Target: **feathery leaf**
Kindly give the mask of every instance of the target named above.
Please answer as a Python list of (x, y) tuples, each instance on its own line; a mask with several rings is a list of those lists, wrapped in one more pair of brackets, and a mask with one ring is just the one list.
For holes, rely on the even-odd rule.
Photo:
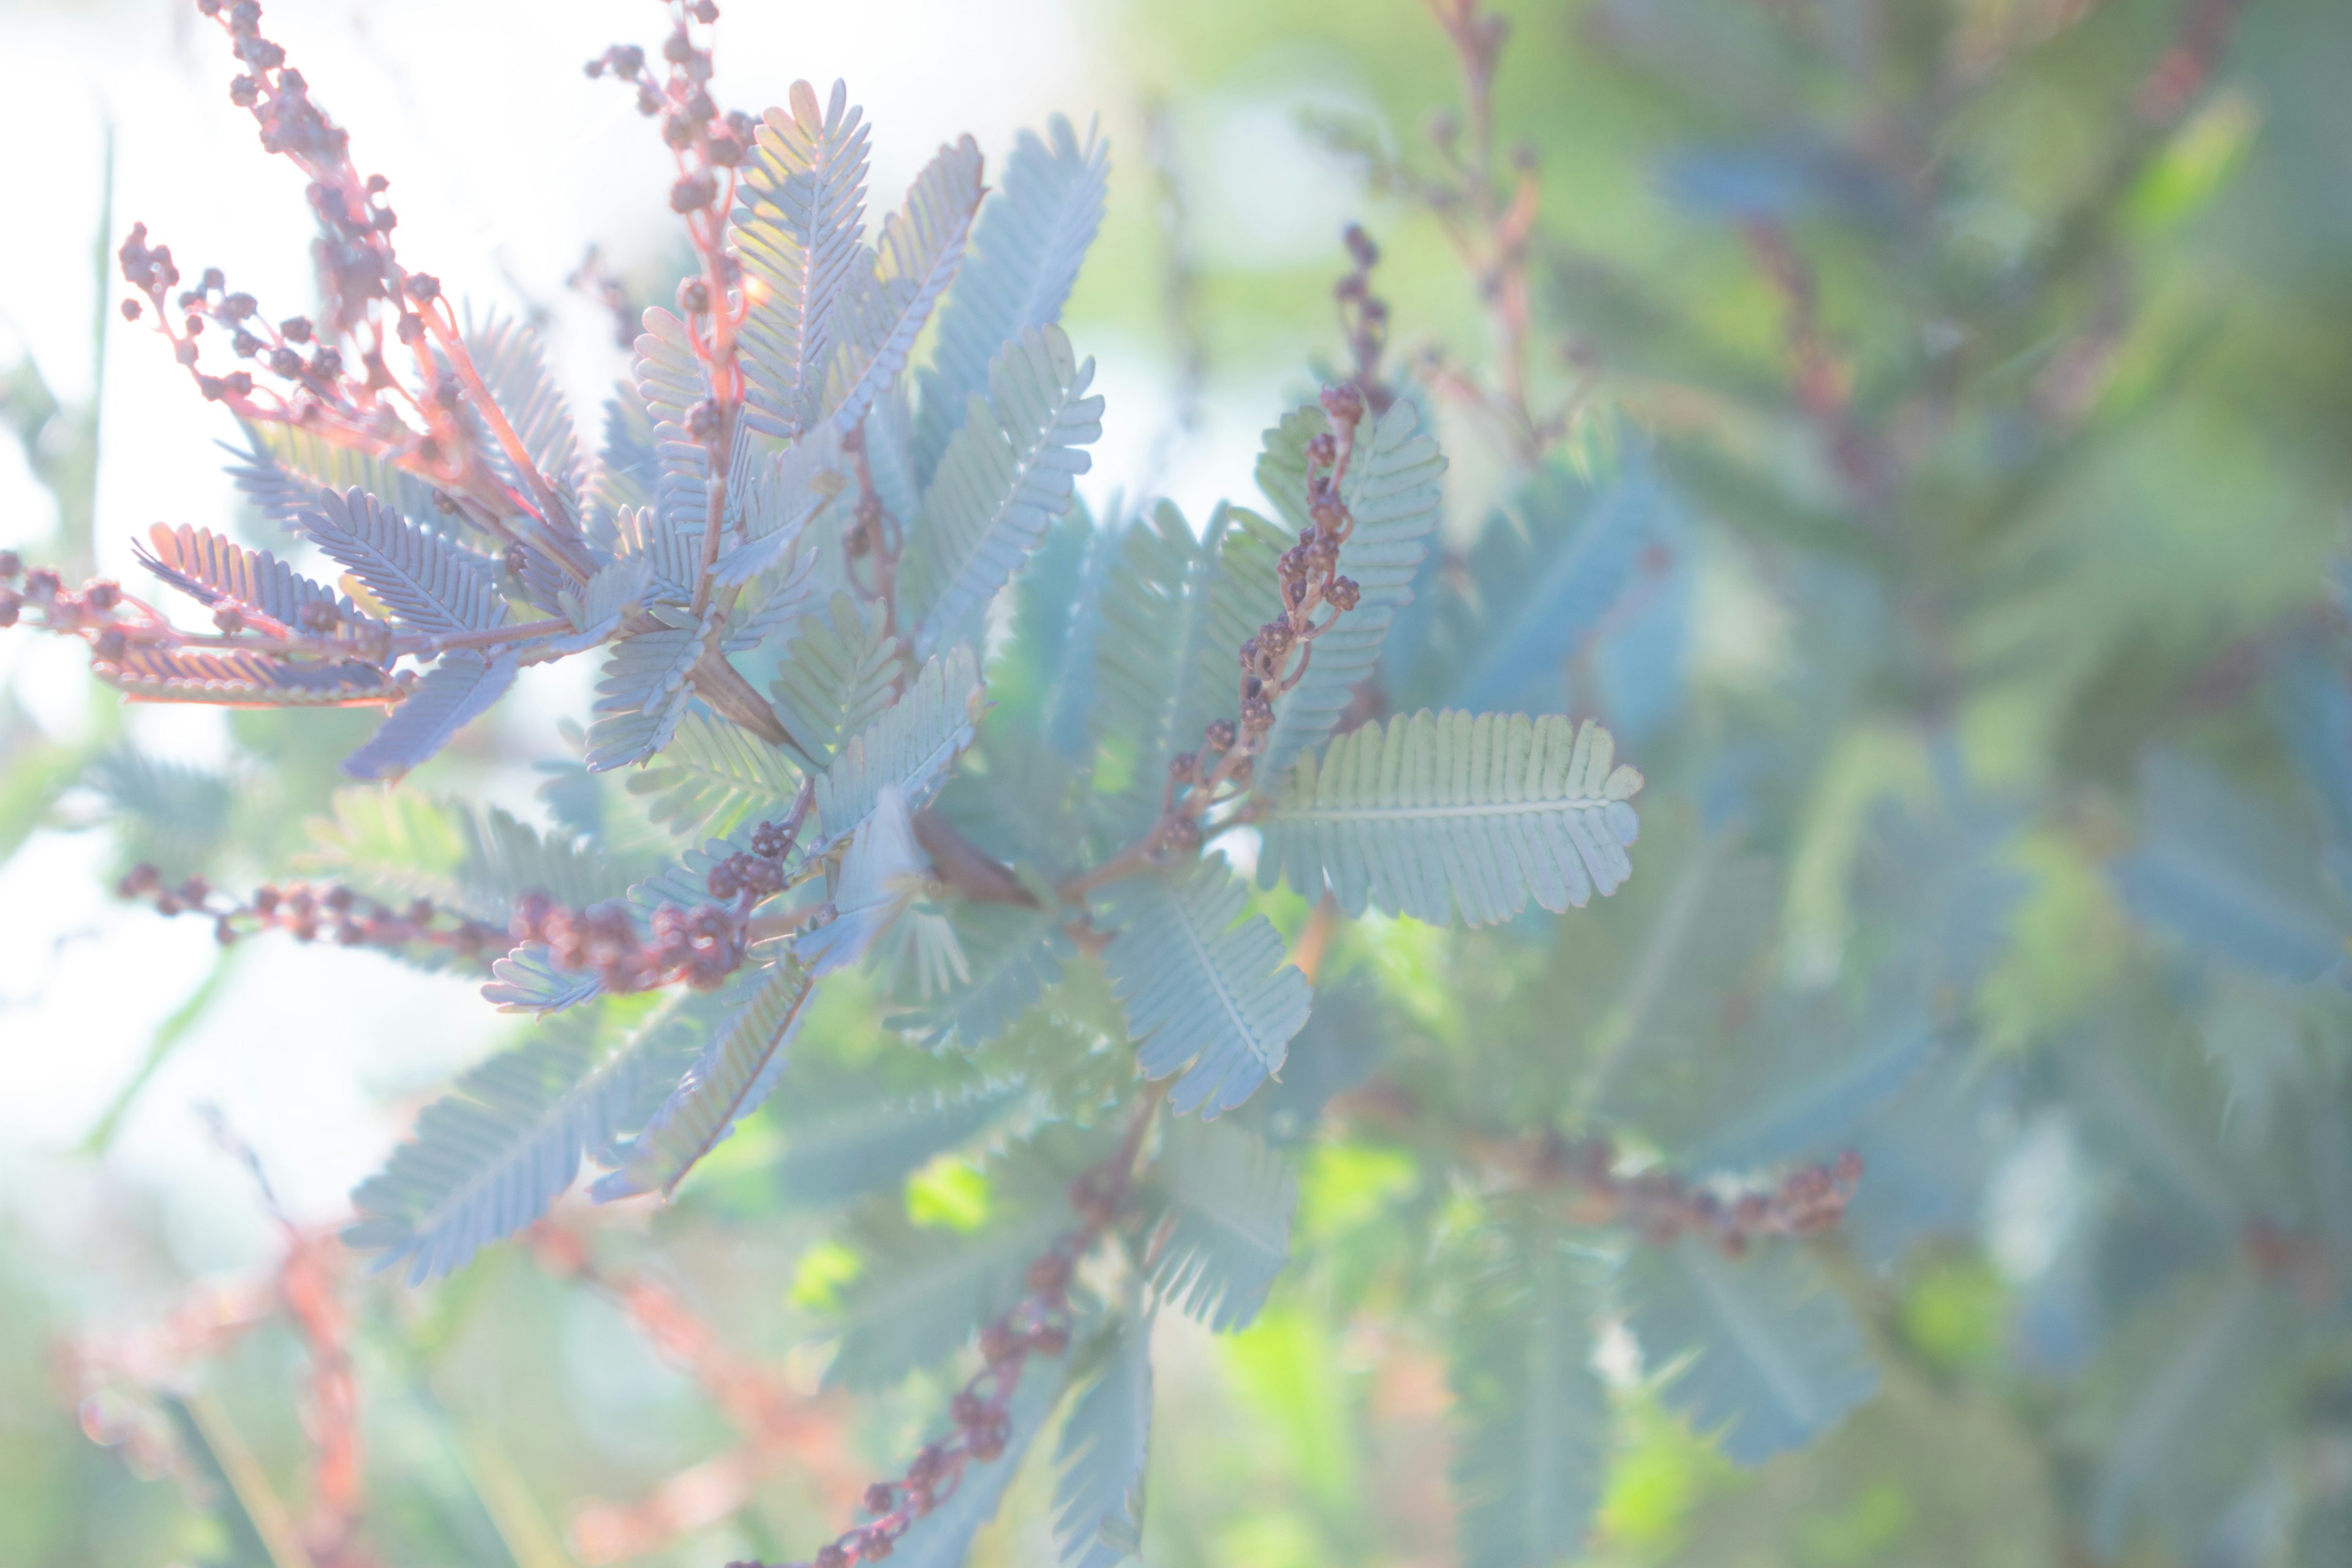
[(1640, 1246), (1624, 1267), (1620, 1290), (1631, 1326), (1649, 1368), (1663, 1371), (1689, 1357), (1664, 1389), (1665, 1403), (1686, 1413), (1700, 1432), (1718, 1433), (1725, 1454), (1748, 1466), (1820, 1436), (1875, 1392), (1878, 1381), (1850, 1312), (1811, 1257), (1798, 1245), (1770, 1245), (1740, 1260), (1728, 1259), (1699, 1237), (1686, 1235), (1666, 1247)]
[(658, 1191), (666, 1195), (768, 1095), (785, 1063), (789, 1040), (799, 1022), (812, 984), (810, 975), (788, 960), (753, 975), (734, 991), (733, 1009), (644, 1130), (625, 1146), (617, 1167), (595, 1183), (591, 1194), (599, 1203)]
[(859, 426), (877, 397), (896, 383), (938, 299), (954, 277), (982, 195), (982, 155), (968, 134), (952, 145), (943, 145), (909, 188), (903, 208), (887, 218), (868, 273), (853, 276), (838, 304), (836, 355), (825, 398), (829, 417), (844, 433)]
[(1270, 574), (1255, 572), (1258, 554), (1276, 555), (1286, 546), (1270, 524), (1248, 513), (1220, 506), (1198, 537), (1172, 504), (1163, 502), (1148, 520), (1128, 527), (1120, 542), (1119, 559), (1102, 592), (1095, 681), (1098, 737), (1132, 756), (1132, 783), (1102, 805), (1105, 829), (1121, 842), (1139, 837), (1156, 821), (1170, 760), (1180, 752), (1197, 750), (1208, 721), (1233, 713), (1236, 694), (1235, 650), (1280, 608)]
[(1062, 330), (1050, 325), (1024, 331), (989, 367), (989, 397), (977, 395), (923, 494), (920, 519), (909, 533), (901, 600), (918, 658), (963, 636), (1072, 502), (1075, 476), (1087, 471), (1092, 459), (1080, 448), (1100, 438), (1103, 399), (1086, 395), (1095, 370), (1091, 358), (1080, 364)]
[(697, 711), (688, 714), (654, 763), (628, 779), (630, 794), (649, 796), (647, 814), (658, 824), (698, 836), (726, 835), (754, 816), (782, 815), (798, 789), (798, 773), (783, 753), (730, 721)]
[(962, 1090), (914, 1095), (887, 1094), (877, 1085), (861, 1078), (856, 1093), (815, 1103), (799, 1083), (772, 1113), (783, 1131), (784, 1151), (771, 1168), (781, 1199), (791, 1205), (829, 1205), (895, 1186), (930, 1159), (964, 1144), (1011, 1115), (1030, 1095), (1017, 1082), (984, 1082)]
[(1444, 925), (1455, 905), (1470, 925), (1497, 922), (1521, 911), (1529, 897), (1554, 912), (1584, 905), (1595, 890), (1611, 894), (1631, 873), (1625, 848), (1639, 834), (1630, 800), (1643, 782), (1631, 765), (1612, 767), (1613, 742), (1606, 731), (1589, 721), (1580, 727), (1559, 717), (1424, 711), (1365, 727), (1332, 742), (1319, 765), (1311, 752), (1302, 757), (1265, 815), (1259, 882), (1269, 887), (1279, 875), (1310, 899), (1327, 885), (1350, 914), (1372, 907)]
[(132, 646), (115, 658), (93, 662), (93, 673), (101, 680), (131, 697), (175, 702), (197, 702), (245, 707), (382, 705), (398, 701), (407, 694), (380, 667), (353, 660), (294, 661), (250, 652), (220, 653)]
[(991, 1217), (980, 1230), (959, 1234), (916, 1226), (896, 1194), (877, 1198), (860, 1209), (850, 1239), (865, 1266), (843, 1292), (845, 1319), (839, 1347), (824, 1378), (827, 1385), (867, 1390), (887, 1386), (914, 1369), (938, 1363), (966, 1342), (982, 1326), (1017, 1302), (1026, 1292), (1027, 1268), (1076, 1222), (1065, 1197), (1068, 1182), (1103, 1151), (1103, 1136), (1057, 1123), (1030, 1142), (1013, 1146), (990, 1163)]
[(1506, 1255), (1464, 1292), (1452, 1336), (1450, 1378), (1457, 1409), (1453, 1474), (1462, 1558), (1467, 1568), (1517, 1568), (1576, 1560), (1599, 1502), (1608, 1463), (1610, 1413), (1604, 1391), (1591, 1366), (1597, 1286), (1588, 1265), (1570, 1253), (1559, 1236), (1538, 1225), (1509, 1235)]
[(718, 623), (713, 609), (698, 624), (669, 625), (623, 640), (611, 647), (598, 685), (586, 764), (590, 772), (601, 772), (642, 761), (668, 744), (693, 696), (690, 673), (706, 651)]
[(1025, 330), (1056, 322), (1100, 223), (1108, 191), (1108, 146), (1091, 128), (1082, 145), (1067, 120), (1056, 114), (1048, 123), (1045, 140), (1023, 131), (1005, 165), (1002, 189), (982, 206), (961, 270), (942, 308), (933, 363), (919, 374), (921, 402), (914, 430), (915, 472), (928, 485), (966, 415), (971, 397), (988, 389), (991, 362)]
[(956, 755), (971, 744), (984, 696), (976, 661), (969, 647), (959, 646), (942, 658), (933, 658), (898, 701), (847, 741), (815, 783), (817, 816), (826, 834), (835, 838), (851, 830), (873, 810), (884, 786), (896, 784), (908, 810), (919, 809), (937, 792)]
[(1073, 1402), (1062, 1429), (1055, 1458), (1060, 1470), (1054, 1497), (1055, 1530), (1061, 1562), (1069, 1568), (1111, 1568), (1139, 1554), (1152, 1407), (1150, 1346), (1152, 1317), (1148, 1312), (1139, 1318), (1115, 1317), (1073, 1363), (1073, 1380), (1089, 1378)]
[(1171, 1107), (1181, 1113), (1199, 1107), (1209, 1117), (1240, 1105), (1284, 1061), (1288, 1042), (1307, 1020), (1314, 993), (1302, 973), (1284, 959), (1282, 939), (1261, 914), (1239, 920), (1248, 898), (1243, 883), (1213, 858), (1186, 872), (1133, 878), (1113, 886), (1107, 896), (1120, 930), (1102, 954), (1143, 1069), (1150, 1078), (1164, 1078), (1191, 1064), (1170, 1095)]
[(835, 591), (824, 618), (813, 613), (802, 618), (771, 690), (776, 708), (801, 760), (812, 769), (824, 769), (847, 738), (869, 725), (893, 704), (899, 665), (895, 640), (887, 635), (878, 616), (869, 623), (849, 595)]
[(402, 623), (425, 632), (447, 634), (492, 629), (508, 622), (508, 608), (497, 587), (495, 568), (489, 559), (403, 518), (355, 487), (341, 493), (322, 489), (315, 504), (298, 514), (300, 527), (329, 555), (345, 567)]
[(250, 616), (262, 616), (290, 630), (298, 628), (300, 608), (313, 603), (341, 608), (337, 593), (301, 575), (267, 552), (254, 552), (212, 531), (183, 525), (175, 530), (157, 522), (150, 531), (152, 552), (134, 545), (139, 561), (150, 573), (206, 606), (233, 604)]
[(823, 111), (807, 83), (794, 83), (789, 110), (768, 110), (743, 173), (730, 237), (750, 279), (760, 285), (742, 331), (748, 385), (744, 421), (768, 436), (789, 439), (815, 423), (815, 405), (834, 347), (835, 306), (861, 256), (867, 136), (860, 110), (847, 103), (845, 85), (837, 81)]
[(460, 648), (443, 655), (392, 711), (370, 740), (342, 761), (341, 772), (354, 779), (377, 779), (400, 775), (438, 752), (467, 723), (488, 710), (512, 686), (520, 668), (517, 654), (507, 652), (492, 658)]
[(405, 1267), (412, 1286), (457, 1268), (481, 1247), (532, 1224), (572, 1181), (583, 1155), (594, 1155), (649, 1113), (693, 1058), (710, 1019), (689, 1005), (667, 1008), (616, 1042), (596, 1017), (583, 1016), (533, 1030), (533, 1037), (460, 1076), (452, 1092), (421, 1111), (412, 1137), (394, 1151), (383, 1170), (361, 1184), (352, 1196), (359, 1219), (342, 1233), (347, 1246), (378, 1253), (376, 1270)]
[(1154, 1228), (1149, 1266), (1154, 1289), (1163, 1300), (1218, 1332), (1234, 1331), (1253, 1321), (1288, 1257), (1290, 1226), (1297, 1194), (1296, 1176), (1259, 1134), (1238, 1126), (1178, 1118), (1167, 1125), (1164, 1147), (1144, 1186)]

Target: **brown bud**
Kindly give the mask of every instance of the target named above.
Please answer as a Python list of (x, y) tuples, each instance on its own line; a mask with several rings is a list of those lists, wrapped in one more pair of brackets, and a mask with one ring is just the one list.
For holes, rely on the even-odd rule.
[(1027, 1285), (1032, 1291), (1048, 1295), (1057, 1294), (1067, 1287), (1074, 1273), (1072, 1262), (1060, 1253), (1049, 1253), (1033, 1262), (1027, 1272)]
[(894, 1507), (896, 1488), (890, 1482), (877, 1482), (868, 1486), (864, 1496), (864, 1505), (866, 1511), (877, 1514), (887, 1513)]
[(1327, 415), (1335, 426), (1353, 426), (1361, 420), (1364, 411), (1363, 394), (1351, 383), (1343, 383), (1337, 386), (1326, 387), (1320, 395), (1320, 402)]
[(1219, 752), (1230, 750), (1238, 736), (1234, 721), (1221, 718), (1211, 721), (1204, 729), (1204, 736), (1208, 748)]
[(1170, 818), (1161, 828), (1160, 836), (1162, 847), (1171, 858), (1188, 858), (1198, 853), (1202, 838), (1202, 830), (1197, 820), (1188, 816), (1180, 816)]

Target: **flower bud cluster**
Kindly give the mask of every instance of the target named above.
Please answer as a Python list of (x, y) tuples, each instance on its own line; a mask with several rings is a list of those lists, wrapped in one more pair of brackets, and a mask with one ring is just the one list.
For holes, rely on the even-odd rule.
[(215, 939), (223, 947), (266, 931), (282, 931), (306, 944), (324, 937), (341, 946), (362, 946), (394, 951), (435, 947), (480, 967), (507, 950), (506, 933), (497, 927), (437, 907), (431, 899), (419, 898), (398, 909), (340, 885), (264, 884), (241, 901), (216, 892), (202, 876), (168, 884), (152, 864), (134, 865), (116, 887), (119, 897), (148, 902), (166, 918), (192, 914), (213, 920)]
[(608, 993), (639, 993), (682, 982), (698, 990), (713, 990), (742, 965), (746, 942), (743, 921), (738, 912), (717, 903), (689, 909), (669, 904), (656, 910), (643, 932), (625, 903), (612, 900), (580, 910), (555, 904), (543, 895), (531, 894), (518, 902), (509, 932), (516, 942), (545, 943), (552, 962), (562, 968), (594, 972)]
[(1389, 343), (1390, 309), (1386, 301), (1371, 290), (1371, 270), (1381, 258), (1378, 246), (1360, 226), (1349, 224), (1342, 237), (1354, 267), (1334, 285), (1333, 293), (1349, 351), (1354, 364), (1354, 384), (1362, 390), (1369, 409), (1375, 417), (1384, 415), (1396, 395), (1380, 375), (1380, 363)]
[(715, 73), (711, 49), (694, 37), (693, 26), (715, 24), (719, 9), (712, 0), (673, 1), (673, 28), (662, 45), (661, 57), (667, 69), (659, 79), (648, 71), (646, 52), (635, 45), (616, 45), (585, 64), (585, 72), (592, 79), (608, 75), (635, 87), (637, 110), (648, 119), (658, 118), (662, 140), (678, 156), (679, 176), (669, 195), (672, 209), (681, 214), (704, 212), (720, 201), (720, 172), (737, 169), (750, 153), (756, 123), (741, 111), (720, 112), (707, 86)]
[(116, 624), (115, 616), (127, 603), (120, 585), (107, 579), (91, 579), (78, 591), (67, 589), (58, 572), (46, 566), (26, 568), (16, 551), (0, 551), (0, 629), (18, 625), (28, 609), (38, 613), (42, 628), (63, 635), (87, 636), (101, 658), (115, 659), (129, 646), (130, 635), (146, 628)]
[(1621, 1177), (1615, 1171), (1616, 1150), (1607, 1139), (1594, 1136), (1568, 1153), (1569, 1171), (1586, 1194), (1586, 1218), (1625, 1224), (1653, 1245), (1666, 1246), (1685, 1233), (1699, 1236), (1731, 1258), (1744, 1255), (1756, 1237), (1769, 1236), (1801, 1237), (1824, 1233), (1839, 1225), (1864, 1173), (1860, 1155), (1848, 1150), (1830, 1163), (1798, 1167), (1769, 1189), (1727, 1196), (1706, 1186), (1695, 1187), (1674, 1171), (1656, 1166)]

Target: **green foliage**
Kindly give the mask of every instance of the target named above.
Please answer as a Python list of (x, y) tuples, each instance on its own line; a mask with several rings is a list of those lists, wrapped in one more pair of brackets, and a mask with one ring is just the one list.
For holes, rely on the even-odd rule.
[[(373, 942), (426, 968), (488, 967), (488, 1001), (536, 1020), (422, 1110), (345, 1235), (432, 1294), (362, 1317), (360, 1377), (453, 1401), (464, 1357), (584, 1356), (548, 1298), (478, 1256), (539, 1219), (591, 1161), (599, 1201), (662, 1194), (649, 1237), (597, 1232), (600, 1255), (652, 1247), (761, 1351), (824, 1342), (857, 1429), (824, 1435), (890, 1469), (992, 1388), (1004, 1439), (896, 1539), (899, 1562), (962, 1563), (1002, 1507), (1066, 1562), (1779, 1563), (2342, 1561), (2351, 1193), (2352, 691), (2342, 626), (2345, 370), (2325, 331), (2347, 248), (2319, 193), (2340, 188), (2342, 21), (2307, 0), (2246, 9), (2243, 66), (2215, 57), (2228, 11), (1891, 1), (1841, 18), (1723, 0), (1597, 0), (1573, 16), (1328, 10), (1209, 1), (1125, 18), (1176, 100), (1151, 117), (1153, 202), (1112, 200), (1107, 147), (1056, 118), (992, 172), (969, 137), (941, 147), (868, 243), (863, 112), (801, 84), (759, 123), (731, 213), (694, 208), (743, 267), (742, 401), (713, 363), (710, 300), (651, 310), (593, 458), (530, 333), (486, 317), (463, 340), (527, 464), (464, 390), (434, 436), (254, 418), (235, 476), (255, 510), (349, 572), (331, 587), (239, 538), (158, 526), (146, 571), (241, 629), (101, 648), (100, 675), (137, 698), (391, 709), (344, 771), (385, 784), (333, 794), (311, 730), (241, 712), (227, 770), (182, 769), (113, 734), (67, 745), (1, 707), (0, 845), (97, 822), (169, 881), (328, 879), (394, 908), (595, 939)], [(1267, 511), (1077, 500), (1108, 412), (1078, 343), (1151, 284), (1223, 430), (1276, 356), (1328, 352), (1332, 279), (1358, 390), (1279, 414), (1255, 472)], [(1303, 60), (1344, 60), (1365, 120), (1310, 114), (1382, 248), (1295, 267), (1255, 232), (1195, 247), (1185, 186)], [(532, 665), (593, 655), (602, 666), (589, 732), (544, 795), (553, 828), (452, 799), (510, 788), (500, 735), (448, 746)], [(601, 1491), (661, 1437), (574, 1367), (499, 1404), (541, 1410), (524, 1464), (468, 1470), (518, 1562), (555, 1561), (552, 1527), (509, 1529), (570, 1436), (598, 1440)], [(251, 1478), (290, 1472), (291, 1425), (242, 1451), (212, 1403), (170, 1395), (164, 1426), (224, 1502), (156, 1558), (266, 1554)], [(778, 1459), (782, 1378), (719, 1378), (753, 1447), (695, 1474), (762, 1477), (733, 1551), (780, 1559), (819, 1529)], [(693, 920), (723, 927), (741, 959), (711, 992), (636, 999), (602, 952)], [(1235, 663), (1326, 565), (1359, 586), (1350, 609), (1318, 609), (1295, 688)], [(20, 373), (5, 408), (44, 474), (66, 409)], [(472, 1561), (466, 1528), (372, 1525), (386, 1560)], [(370, 1477), (413, 1505), (433, 1464), (393, 1437)], [(1473, 100), (1405, 133), (1461, 68)]]
[(1170, 1093), (1171, 1106), (1181, 1112), (1199, 1109), (1210, 1116), (1240, 1104), (1283, 1064), (1288, 1041), (1307, 1021), (1312, 989), (1296, 967), (1280, 963), (1281, 939), (1263, 915), (1243, 916), (1247, 889), (1232, 873), (1211, 860), (1181, 878), (1144, 877), (1118, 886), (1113, 907), (1121, 930), (1102, 956), (1145, 1073), (1158, 1079), (1183, 1071)]
[(1071, 502), (1075, 476), (1087, 471), (1091, 459), (1079, 448), (1100, 438), (1103, 399), (1085, 395), (1093, 375), (1093, 361), (1078, 363), (1066, 334), (1051, 324), (1032, 329), (1008, 345), (989, 367), (989, 395), (976, 394), (922, 497), (921, 511), (906, 562), (905, 605), (919, 658), (964, 635)]
[(1155, 1222), (1150, 1258), (1152, 1284), (1160, 1298), (1222, 1333), (1244, 1327), (1255, 1317), (1289, 1254), (1291, 1219), (1297, 1194), (1296, 1180), (1282, 1161), (1256, 1134), (1228, 1125), (1182, 1119), (1172, 1123), (1149, 1193)]
[(622, 1033), (597, 1011), (577, 1012), (459, 1078), (454, 1093), (421, 1111), (414, 1137), (352, 1195), (360, 1218), (344, 1234), (349, 1246), (378, 1254), (375, 1268), (404, 1268), (413, 1285), (458, 1268), (481, 1247), (523, 1228), (572, 1183), (583, 1156), (604, 1156), (620, 1136), (640, 1127), (691, 1062), (713, 1020), (709, 1006), (691, 1005), (664, 1010)]
[(789, 734), (788, 744), (803, 763), (815, 769), (824, 766), (849, 736), (863, 729), (891, 704), (899, 670), (891, 639), (878, 624), (869, 626), (847, 594), (835, 592), (824, 618), (813, 614), (801, 620), (799, 634), (789, 645), (773, 689), (779, 714)]
[(1263, 816), (1266, 843), (1262, 876), (1285, 875), (1296, 889), (1312, 890), (1328, 884), (1347, 912), (1360, 915), (1368, 906), (1443, 925), (1457, 906), (1468, 925), (1496, 923), (1520, 912), (1530, 897), (1554, 913), (1586, 905), (1594, 891), (1612, 893), (1633, 869), (1625, 851), (1639, 831), (1629, 800), (1641, 788), (1642, 774), (1630, 765), (1613, 766), (1613, 742), (1604, 730), (1556, 716), (1431, 714), (1426, 710), (1381, 729), (1369, 726), (1334, 742), (1319, 766), (1307, 756)]
[(1463, 1561), (1473, 1568), (1549, 1562), (1577, 1556), (1596, 1508), (1609, 1416), (1605, 1394), (1594, 1371), (1591, 1320), (1598, 1291), (1591, 1266), (1568, 1253), (1561, 1237), (1540, 1229), (1510, 1238), (1507, 1257), (1472, 1281), (1454, 1327), (1451, 1369), (1461, 1424), (1455, 1468)]
[(1060, 1471), (1055, 1496), (1055, 1532), (1062, 1561), (1077, 1568), (1109, 1568), (1140, 1552), (1144, 1479), (1152, 1417), (1150, 1344), (1152, 1320), (1112, 1317), (1073, 1369), (1073, 1384), (1082, 1383), (1063, 1426), (1056, 1459)]
[(1749, 1465), (1822, 1435), (1874, 1391), (1877, 1382), (1851, 1315), (1815, 1264), (1797, 1250), (1780, 1248), (1750, 1260), (1729, 1261), (1688, 1237), (1668, 1247), (1641, 1249), (1629, 1262), (1622, 1284), (1629, 1324), (1651, 1365), (1669, 1370), (1664, 1397), (1703, 1432), (1717, 1433), (1725, 1453)]
[(667, 1099), (622, 1151), (614, 1170), (596, 1182), (595, 1194), (604, 1200), (655, 1191), (668, 1192), (769, 1093), (786, 1063), (788, 1044), (810, 990), (811, 979), (796, 963), (786, 962), (751, 975)]

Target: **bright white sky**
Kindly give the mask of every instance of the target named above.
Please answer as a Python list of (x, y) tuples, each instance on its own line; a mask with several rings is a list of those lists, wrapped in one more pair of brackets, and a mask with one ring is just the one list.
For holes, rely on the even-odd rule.
[[(462, 982), (425, 979), (366, 956), (257, 942), (243, 952), (230, 990), (152, 1084), (104, 1166), (65, 1156), (215, 960), (207, 931), (116, 907), (97, 880), (104, 847), (91, 837), (43, 833), (0, 873), (0, 1166), (30, 1223), (67, 1241), (129, 1193), (158, 1194), (184, 1265), (208, 1268), (254, 1255), (268, 1239), (241, 1174), (212, 1150), (191, 1108), (210, 1100), (257, 1146), (298, 1213), (329, 1217), (399, 1132), (403, 1094), (430, 1091), (507, 1026)], [(353, 141), (360, 166), (389, 176), (404, 257), (478, 302), (538, 301), (558, 313), (551, 349), (586, 424), (623, 363), (594, 308), (562, 287), (590, 238), (625, 268), (673, 246), (667, 154), (614, 84), (586, 79), (580, 64), (616, 40), (657, 44), (664, 13), (648, 0), (276, 0), (264, 21)], [(215, 264), (277, 316), (310, 308), (309, 223), (297, 172), (258, 152), (251, 120), (227, 101), (225, 42), (187, 0), (0, 1), (0, 55), (10, 66), (0, 119), (0, 367), (27, 351), (68, 400), (89, 394), (89, 244), (98, 222), (102, 124), (116, 130), (115, 237), (142, 219), (189, 272)], [(935, 145), (968, 129), (999, 160), (1018, 126), (1101, 113), (1119, 160), (1138, 154), (1131, 91), (1089, 29), (1085, 0), (732, 0), (719, 27), (721, 102), (756, 109), (782, 100), (792, 79), (846, 78), (875, 126), (873, 211), (885, 210)], [(102, 571), (134, 576), (128, 542), (157, 520), (223, 527), (232, 501), (213, 443), (231, 434), (226, 416), (200, 403), (148, 331), (118, 326), (110, 338), (97, 529)], [(1330, 247), (1347, 199), (1256, 88), (1204, 104), (1183, 162), (1209, 258), (1223, 267), (1287, 266)], [(1088, 494), (1099, 500), (1140, 479), (1170, 416), (1166, 363), (1100, 332), (1089, 342), (1111, 410)], [(1263, 368), (1171, 461), (1160, 482), (1197, 518), (1219, 494), (1240, 493), (1286, 366)], [(0, 636), (0, 677), (53, 733), (85, 727), (90, 684), (76, 646)], [(146, 748), (207, 763), (224, 754), (218, 714), (140, 709), (135, 731)], [(0, 443), (0, 545), (46, 534), (51, 509), (10, 443)], [(558, 678), (539, 706), (582, 706)], [(1295, 79), (1297, 61), (1268, 59), (1261, 75)], [(512, 721), (549, 731), (547, 710)], [(1360, 100), (1341, 84), (1313, 96)]]

